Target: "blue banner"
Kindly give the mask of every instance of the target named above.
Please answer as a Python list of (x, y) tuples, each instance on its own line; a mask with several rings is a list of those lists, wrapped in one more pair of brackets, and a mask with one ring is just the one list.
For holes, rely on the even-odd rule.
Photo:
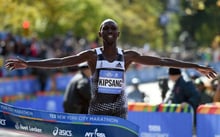
[(50, 112), (33, 110), (31, 109), (19, 108), (6, 104), (0, 103), (0, 127), (29, 133), (33, 133), (56, 136), (62, 136), (85, 137), (115, 137), (119, 136), (128, 137), (138, 137), (139, 127), (135, 124), (131, 122), (117, 117), (97, 115), (92, 115), (72, 114), (64, 113)]

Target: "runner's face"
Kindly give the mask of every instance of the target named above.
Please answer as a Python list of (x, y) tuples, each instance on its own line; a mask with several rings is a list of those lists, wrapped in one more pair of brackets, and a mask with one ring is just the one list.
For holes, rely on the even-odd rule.
[(115, 22), (111, 21), (107, 21), (103, 23), (100, 29), (99, 36), (103, 38), (104, 42), (111, 43), (116, 42), (117, 39), (119, 35), (118, 28), (117, 24)]

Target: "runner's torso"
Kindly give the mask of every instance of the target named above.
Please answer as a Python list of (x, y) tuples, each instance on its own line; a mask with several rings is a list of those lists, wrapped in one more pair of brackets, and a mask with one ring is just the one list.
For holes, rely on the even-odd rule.
[(96, 48), (97, 57), (96, 66), (96, 70), (92, 77), (92, 86), (91, 84), (92, 96), (89, 111), (90, 114), (97, 114), (110, 115), (117, 116), (125, 118), (127, 116), (125, 116), (127, 111), (126, 100), (124, 94), (124, 89), (125, 81), (124, 77), (125, 71), (125, 67), (124, 58), (122, 50), (118, 48), (118, 52), (117, 57), (114, 61), (110, 62), (105, 59), (102, 53), (101, 48)]

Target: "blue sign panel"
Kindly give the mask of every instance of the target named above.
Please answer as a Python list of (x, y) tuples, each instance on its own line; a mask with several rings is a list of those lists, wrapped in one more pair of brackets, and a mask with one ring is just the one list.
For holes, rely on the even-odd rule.
[(188, 114), (190, 113), (179, 114), (181, 113), (159, 112), (129, 112), (128, 119), (129, 120), (140, 126), (140, 137), (186, 137), (191, 137), (192, 135), (192, 115)]
[(197, 137), (220, 137), (220, 115), (212, 114), (197, 114)]
[(197, 133), (197, 137), (220, 137), (220, 103), (218, 102), (214, 103), (212, 103), (200, 105), (197, 109), (197, 127), (196, 125)]
[(136, 105), (129, 106), (128, 120), (140, 126), (140, 137), (192, 137), (193, 121), (193, 114), (190, 108), (192, 107), (182, 108), (178, 105), (173, 105), (175, 104), (169, 105), (157, 105), (159, 106), (142, 105), (138, 106), (138, 104)]

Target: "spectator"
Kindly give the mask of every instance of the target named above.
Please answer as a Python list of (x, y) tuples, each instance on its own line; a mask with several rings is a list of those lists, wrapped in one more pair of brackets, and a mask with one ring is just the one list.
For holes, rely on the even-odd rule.
[(191, 107), (192, 106), (194, 113), (194, 126), (196, 123), (196, 110), (199, 104), (199, 93), (194, 84), (192, 81), (186, 81), (183, 77), (181, 73), (181, 70), (176, 68), (169, 68), (169, 79), (174, 82), (174, 85), (171, 91), (171, 93), (168, 100), (171, 103), (177, 104), (181, 104), (182, 107), (185, 107), (188, 103)]
[(159, 77), (158, 84), (159, 88), (161, 91), (161, 96), (162, 100), (164, 100), (168, 91), (169, 91), (169, 87), (168, 82), (169, 79), (164, 77), (160, 78)]
[(70, 81), (67, 86), (64, 96), (64, 100), (63, 104), (64, 112), (69, 113), (88, 114), (88, 109), (90, 101), (91, 96), (90, 89), (90, 82), (89, 80), (91, 73), (87, 64), (88, 63), (83, 63), (79, 65), (79, 70)]
[(169, 79), (174, 82), (174, 85), (171, 91), (171, 95), (169, 97), (168, 101), (165, 102), (169, 102), (170, 101), (171, 103), (182, 104), (184, 106), (186, 103), (191, 105), (195, 111), (198, 105), (199, 99), (199, 93), (194, 84), (192, 81), (188, 81), (184, 80), (184, 79), (181, 73), (181, 70), (176, 68), (169, 68)]
[(197, 78), (195, 81), (195, 85), (196, 85), (198, 92), (199, 90), (200, 98), (199, 105), (202, 104), (210, 103), (213, 102), (213, 98), (207, 93), (207, 90), (204, 83), (201, 79)]
[(215, 94), (214, 92), (213, 102), (220, 102), (220, 79), (218, 76), (218, 78), (212, 81), (213, 85), (213, 90), (214, 88)]
[(140, 80), (137, 78), (133, 78), (132, 81), (133, 90), (128, 94), (128, 101), (131, 102), (144, 102), (145, 94), (139, 90), (139, 86)]

